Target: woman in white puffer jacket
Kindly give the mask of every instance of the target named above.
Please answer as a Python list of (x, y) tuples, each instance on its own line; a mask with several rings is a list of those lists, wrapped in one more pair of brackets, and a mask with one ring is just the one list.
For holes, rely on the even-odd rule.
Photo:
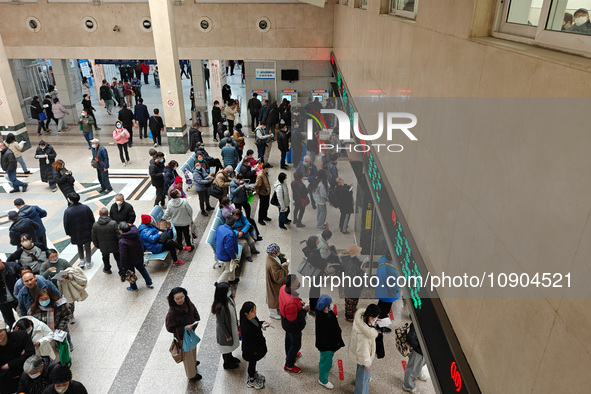
[(357, 364), (355, 386), (354, 394), (365, 394), (369, 393), (369, 383), (371, 376), (371, 366), (376, 354), (376, 339), (378, 332), (375, 327), (381, 309), (375, 304), (371, 304), (365, 309), (360, 309), (356, 312), (353, 324), (348, 352), (349, 358)]

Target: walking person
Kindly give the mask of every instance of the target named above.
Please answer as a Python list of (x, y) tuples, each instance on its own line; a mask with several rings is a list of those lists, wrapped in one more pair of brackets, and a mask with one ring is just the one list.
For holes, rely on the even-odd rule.
[(411, 347), (411, 353), (408, 355), (409, 359), (404, 374), (404, 378), (403, 389), (408, 392), (413, 393), (417, 393), (419, 392), (415, 385), (417, 379), (424, 381), (428, 379), (427, 374), (422, 373), (422, 369), (425, 364), (425, 362), (420, 344), (415, 330), (414, 323), (411, 323), (408, 333), (406, 337), (408, 345)]
[(270, 200), (271, 186), (268, 177), (268, 172), (270, 167), (270, 163), (265, 163), (261, 172), (257, 177), (255, 184), (255, 190), (259, 197), (258, 224), (262, 225), (266, 225), (265, 221), (271, 221), (272, 219), (268, 217), (268, 211)]
[(117, 83), (116, 87), (116, 90), (118, 98), (118, 103), (121, 108), (123, 104), (126, 103), (125, 96), (125, 92), (123, 80), (121, 80)]
[(212, 133), (213, 137), (213, 141), (218, 142), (218, 127), (221, 123), (222, 125), (223, 119), (221, 113), (221, 109), (219, 106), (219, 101), (215, 100), (213, 104), (212, 113), (212, 125), (213, 131)]
[(280, 247), (275, 243), (271, 243), (266, 250), (267, 254), (265, 270), (266, 280), (266, 300), (269, 310), (270, 317), (277, 320), (281, 320), (281, 316), (279, 313), (279, 293), (281, 288), (284, 284), (286, 278), (289, 273), (289, 261), (280, 255)]
[(45, 127), (48, 131), (51, 120), (55, 120), (54, 121), (57, 126), (58, 122), (56, 118), (54, 117), (52, 109), (52, 101), (51, 97), (48, 93), (42, 103), (42, 108), (43, 106), (46, 115), (47, 121), (46, 119)]
[(299, 228), (305, 227), (302, 221), (305, 211), (305, 207), (310, 203), (308, 196), (308, 192), (306, 187), (302, 181), (302, 174), (300, 171), (296, 171), (294, 175), (294, 179), (291, 184), (292, 194), (294, 202), (294, 224)]
[(109, 180), (109, 175), (108, 171), (109, 167), (109, 160), (108, 153), (105, 147), (101, 146), (98, 139), (94, 138), (96, 139), (91, 140), (92, 156), (92, 167), (97, 170), (97, 177), (100, 183), (101, 187), (99, 190), (99, 193), (105, 192), (109, 193), (113, 190)]
[(287, 126), (282, 119), (280, 122), (280, 128), (277, 134), (277, 146), (281, 153), (280, 166), (281, 169), (288, 170), (286, 163), (286, 159), (290, 146), (291, 131), (289, 131)]
[(91, 93), (90, 88), (90, 84), (88, 81), (87, 77), (82, 77), (81, 86), (83, 97), (87, 95), (90, 96)]
[(193, 180), (195, 187), (195, 189), (199, 196), (199, 200), (201, 212), (201, 216), (208, 216), (207, 211), (215, 209), (210, 205), (208, 188), (211, 184), (214, 178), (207, 172), (207, 168), (203, 156), (198, 155), (194, 170), (193, 171)]
[(173, 190), (171, 193), (172, 199), (168, 201), (167, 208), (163, 215), (162, 219), (166, 220), (170, 219), (171, 222), (175, 227), (177, 231), (177, 237), (176, 242), (182, 246), (184, 237), (185, 245), (189, 247), (189, 252), (194, 250), (191, 239), (191, 226), (193, 223), (193, 211), (189, 201), (185, 198), (181, 198), (179, 190)]
[(295, 365), (296, 360), (302, 355), (300, 351), (301, 346), (302, 332), (306, 324), (306, 315), (309, 310), (309, 306), (304, 306), (305, 302), (300, 299), (297, 291), (301, 285), (296, 275), (291, 274), (285, 278), (285, 284), (281, 289), (279, 295), (279, 309), (281, 316), (281, 322), (282, 326), (285, 331), (285, 350), (286, 356), (284, 370), (294, 374), (298, 374), (302, 372), (301, 368)]
[[(127, 129), (123, 127), (122, 121), (117, 121), (115, 130), (113, 132), (113, 137), (118, 147), (121, 161), (124, 166), (130, 164), (130, 160), (128, 150), (128, 142), (130, 137), (130, 133)], [(125, 152), (125, 157), (123, 156)]]
[(242, 356), (245, 361), (248, 361), (248, 377), (246, 383), (247, 388), (263, 389), (265, 382), (265, 377), (257, 372), (256, 367), (257, 362), (261, 360), (266, 355), (267, 351), (266, 341), (263, 332), (270, 324), (265, 321), (260, 321), (257, 316), (257, 312), (256, 305), (250, 301), (246, 301), (243, 305), (240, 311), (240, 330), (242, 338)]
[(35, 153), (35, 158), (39, 160), (40, 172), (42, 182), (48, 182), (51, 192), (56, 192), (58, 189), (56, 182), (57, 182), (57, 175), (55, 170), (52, 166), (54, 162), (57, 155), (55, 151), (51, 145), (46, 143), (45, 141), (41, 140), (39, 143)]
[(18, 180), (16, 175), (17, 161), (12, 151), (6, 146), (5, 142), (0, 142), (0, 166), (4, 172), (5, 171), (9, 181), (9, 183), (13, 188), (9, 193), (20, 192), (22, 187), (22, 192), (26, 192), (28, 185), (25, 183)]
[(232, 297), (233, 293), (228, 282), (218, 282), (216, 286), (211, 312), (216, 316), (216, 338), (224, 361), (223, 366), (224, 369), (235, 369), (239, 367), (240, 360), (232, 355), (232, 352), (238, 348), (240, 343), (239, 341), (238, 322), (235, 303)]
[(141, 88), (142, 84), (138, 75), (138, 77), (134, 77), (131, 82), (131, 85), (132, 89), (135, 99), (135, 101), (136, 105), (141, 97)]
[(319, 372), (318, 383), (328, 389), (333, 389), (334, 385), (329, 380), (329, 374), (333, 364), (333, 358), (336, 351), (345, 346), (341, 333), (342, 332), (338, 322), (337, 317), (332, 310), (332, 298), (324, 294), (319, 297), (316, 307), (315, 328), (315, 347), (320, 351)]
[(288, 187), (285, 181), (287, 178), (287, 173), (281, 172), (278, 177), (278, 179), (274, 185), (274, 190), (277, 195), (277, 197), (279, 204), (278, 208), (279, 210), (279, 228), (283, 230), (287, 230), (288, 229), (284, 226), (292, 222), (288, 218), (290, 211), (290, 200)]
[(68, 197), (71, 193), (75, 193), (74, 184), (75, 180), (71, 172), (65, 168), (65, 163), (62, 159), (58, 159), (52, 165), (57, 173), (56, 178), (57, 185), (60, 190), (68, 202)]
[[(143, 99), (140, 98), (134, 108), (135, 119), (138, 121), (139, 133), (140, 139), (148, 138), (148, 130), (147, 132), (148, 125), (148, 121), (150, 117), (147, 106), (143, 104)], [(127, 105), (128, 108), (132, 108), (130, 102), (128, 102)]]
[(154, 69), (153, 74), (155, 85), (158, 88), (160, 88), (160, 82), (158, 66), (155, 66)]
[(144, 77), (144, 82), (146, 85), (149, 84), (148, 79), (150, 70), (150, 66), (144, 60), (141, 64), (141, 70)]
[(66, 125), (65, 120), (65, 115), (69, 115), (69, 111), (66, 110), (64, 106), (60, 102), (57, 97), (53, 99), (52, 112), (53, 116), (57, 121), (57, 132), (59, 133), (65, 129), (66, 131), (70, 129), (70, 127)]
[[(165, 327), (167, 331), (173, 334), (178, 345), (182, 350), (185, 330), (195, 330), (200, 322), (200, 316), (197, 309), (188, 296), (187, 290), (181, 287), (175, 287), (170, 292), (167, 298), (169, 307), (166, 317)], [(197, 366), (201, 363), (196, 360), (197, 355), (196, 346), (190, 350), (182, 353), (182, 360), (187, 378), (192, 381), (197, 381), (203, 378), (197, 371)]]
[(348, 224), (351, 216), (354, 212), (353, 185), (347, 185), (342, 178), (336, 178), (336, 183), (337, 185), (335, 190), (336, 202), (335, 208), (336, 206), (340, 212), (339, 228), (342, 234), (349, 234), (348, 229)]
[(132, 148), (133, 142), (133, 122), (135, 118), (133, 111), (127, 107), (127, 104), (123, 103), (119, 112), (118, 116), (118, 120), (121, 121), (123, 129), (127, 130), (129, 137), (127, 145), (130, 148)]
[(376, 339), (378, 332), (375, 328), (380, 311), (379, 307), (374, 304), (370, 304), (367, 308), (358, 310), (355, 314), (348, 351), (349, 359), (357, 364), (354, 394), (369, 394), (369, 385), (371, 377), (371, 367), (376, 354)]
[(22, 156), (22, 150), (26, 142), (25, 140), (17, 142), (15, 137), (13, 133), (8, 133), (5, 138), (4, 141), (6, 145), (13, 153), (17, 162), (19, 163), (22, 169), (24, 174), (29, 174), (31, 173), (28, 169), (24, 160)]
[(87, 110), (82, 110), (81, 115), (79, 121), (80, 129), (83, 133), (83, 135), (88, 144), (90, 150), (92, 149), (91, 145), (91, 141), (94, 137), (93, 132), (94, 119), (88, 116)]
[[(362, 248), (354, 244), (349, 245), (345, 251), (341, 252), (341, 268), (345, 275), (350, 278), (352, 283), (357, 278), (363, 279), (365, 273), (362, 267), (362, 263), (360, 260)], [(364, 287), (358, 287), (350, 284), (344, 286), (345, 302), (345, 319), (348, 321), (353, 321), (355, 312), (357, 309), (358, 302)]]
[[(148, 288), (152, 289), (154, 288), (152, 280), (144, 265), (144, 247), (138, 230), (135, 226), (128, 223), (122, 223), (118, 225), (121, 236), (119, 243), (119, 250), (120, 260), (122, 268), (133, 272), (137, 269), (144, 279)], [(129, 291), (138, 291), (137, 284), (134, 280), (127, 289)]]
[(88, 116), (92, 118), (94, 122), (94, 129), (96, 130), (100, 130), (102, 129), (98, 127), (96, 118), (94, 114), (95, 109), (92, 105), (91, 101), (90, 100), (90, 95), (84, 95), (83, 98), (82, 103), (83, 109), (87, 112)]
[(128, 80), (125, 80), (123, 85), (125, 100), (128, 107), (131, 108), (133, 105), (132, 96), (133, 98), (133, 89)]
[(155, 108), (153, 112), (155, 113), (149, 119), (149, 127), (152, 134), (152, 138), (154, 143), (154, 147), (158, 146), (158, 145), (162, 146), (161, 139), (161, 134), (164, 129), (164, 124), (162, 119), (159, 114), (159, 109)]
[(236, 220), (233, 215), (228, 215), (225, 220), (225, 224), (219, 226), (215, 233), (215, 254), (217, 259), (223, 266), (224, 270), (218, 279), (217, 283), (227, 282), (232, 283), (238, 283), (239, 279), (235, 277), (236, 260), (238, 260), (240, 256), (238, 256), (238, 239), (236, 234), (233, 229)]
[(115, 197), (115, 201), (112, 205), (109, 212), (109, 216), (118, 223), (125, 222), (133, 225), (136, 219), (136, 214), (132, 205), (125, 201), (125, 196), (121, 193), (117, 193)]
[(119, 276), (125, 275), (120, 263), (119, 246), (120, 233), (118, 223), (109, 217), (109, 211), (106, 207), (102, 207), (99, 211), (99, 219), (93, 224), (91, 237), (94, 245), (101, 251), (103, 263), (103, 272), (107, 274), (112, 274), (110, 259), (110, 254), (112, 254), (117, 264)]
[(259, 123), (259, 118), (260, 112), (262, 105), (261, 101), (258, 98), (258, 93), (253, 93), (252, 97), (249, 101), (247, 105), (247, 109), (248, 109), (251, 116), (251, 131), (254, 132), (256, 127), (258, 127)]
[(113, 96), (113, 92), (110, 85), (108, 83), (106, 79), (104, 79), (103, 78), (101, 87), (99, 89), (100, 97), (104, 102), (106, 110), (109, 115), (113, 115), (111, 111), (114, 105)]
[(327, 207), (329, 185), (328, 187), (327, 175), (325, 169), (320, 169), (315, 179), (310, 184), (310, 188), (313, 192), (313, 196), (317, 206), (317, 220), (316, 229), (326, 229)]
[(78, 254), (80, 261), (79, 268), (92, 267), (91, 253), (92, 228), (95, 221), (93, 212), (88, 206), (80, 203), (80, 195), (76, 193), (72, 193), (67, 196), (70, 202), (70, 206), (65, 210), (63, 218), (63, 225), (66, 235), (71, 236), (71, 243), (77, 246), (78, 250)]
[(41, 137), (41, 129), (45, 133), (51, 133), (46, 129), (45, 124), (46, 116), (42, 106), (40, 102), (39, 96), (34, 96), (32, 101), (30, 105), (31, 117), (37, 120), (38, 125), (37, 130), (37, 135)]
[(154, 205), (155, 206), (159, 204), (164, 208), (165, 202), (164, 186), (165, 164), (164, 153), (160, 152), (157, 152), (150, 164), (149, 169), (149, 174), (151, 178), (151, 184), (155, 187), (156, 191), (156, 195)]
[[(378, 286), (375, 287), (375, 297), (379, 299), (377, 306), (380, 308), (380, 313), (379, 318), (384, 319), (388, 317), (394, 302), (400, 298), (400, 289), (397, 284), (397, 280), (398, 276), (390, 254), (391, 253), (387, 252), (378, 260), (378, 266), (376, 274), (378, 281)], [(385, 333), (391, 331), (390, 327), (382, 326), (381, 331)], [(402, 302), (397, 303), (400, 307), (398, 311), (395, 315), (400, 319), (400, 311), (402, 308)]]
[(210, 71), (207, 65), (208, 64), (203, 64), (203, 73), (205, 81), (205, 85), (207, 86), (207, 89), (210, 89), (210, 80), (209, 82), (210, 76)]

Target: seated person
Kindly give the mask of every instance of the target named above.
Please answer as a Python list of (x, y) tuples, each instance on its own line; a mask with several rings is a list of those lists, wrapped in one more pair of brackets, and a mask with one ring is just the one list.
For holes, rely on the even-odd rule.
[(140, 237), (145, 249), (155, 254), (161, 253), (163, 250), (170, 251), (173, 263), (174, 264), (183, 264), (185, 263), (177, 258), (177, 250), (191, 251), (191, 248), (187, 246), (185, 247), (179, 244), (173, 239), (167, 239), (162, 242), (161, 237), (162, 231), (155, 227), (152, 223), (152, 216), (143, 214), (145, 215), (141, 215), (141, 224), (138, 229), (140, 233)]
[(37, 355), (33, 355), (26, 360), (23, 366), (23, 373), (20, 379), (18, 389), (18, 393), (35, 394), (42, 394), (45, 389), (51, 385), (51, 373), (58, 364), (54, 361), (47, 357), (41, 357)]
[(207, 152), (205, 149), (203, 142), (199, 143), (197, 143), (197, 147), (195, 151), (196, 155), (196, 157), (200, 155), (202, 155), (203, 156), (208, 168), (215, 167), (215, 171), (216, 173), (221, 169), (223, 168), (222, 164), (218, 158), (211, 157)]
[[(256, 249), (255, 242), (253, 238), (250, 233), (252, 228), (249, 222), (244, 214), (243, 214), (241, 209), (235, 209), (232, 213), (235, 219), (235, 222), (232, 228), (238, 239), (238, 242), (242, 245), (244, 249), (245, 255), (248, 261), (252, 261), (251, 254), (259, 254), (260, 252)], [(245, 248), (245, 244), (248, 244), (249, 248)]]
[(28, 234), (22, 234), (20, 238), (20, 244), (15, 252), (10, 255), (7, 259), (8, 262), (16, 261), (23, 267), (27, 267), (31, 269), (34, 274), (39, 274), (42, 263), (47, 262), (47, 247), (39, 241), (33, 243), (32, 237)]
[(0, 394), (11, 394), (17, 392), (20, 378), (23, 372), (23, 365), (30, 356), (34, 355), (35, 351), (33, 344), (26, 332), (19, 331), (9, 332), (6, 323), (0, 320)]
[(235, 208), (231, 203), (231, 199), (228, 197), (223, 197), (220, 203), (220, 207), (222, 216), (225, 222), (226, 217), (232, 214), (235, 209)]

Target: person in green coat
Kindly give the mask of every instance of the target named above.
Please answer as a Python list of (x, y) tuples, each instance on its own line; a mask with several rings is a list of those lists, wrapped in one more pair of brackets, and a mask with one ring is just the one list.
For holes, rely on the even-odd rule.
[(90, 150), (91, 148), (91, 143), (90, 141), (94, 138), (93, 133), (93, 126), (95, 123), (93, 118), (88, 116), (87, 110), (82, 110), (80, 119), (79, 120), (80, 130), (82, 131)]
[(48, 257), (48, 261), (43, 263), (40, 268), (40, 274), (46, 279), (51, 280), (57, 286), (57, 279), (52, 279), (55, 275), (65, 270), (71, 266), (70, 262), (64, 259), (59, 258), (58, 250), (52, 249), (48, 249), (47, 252)]

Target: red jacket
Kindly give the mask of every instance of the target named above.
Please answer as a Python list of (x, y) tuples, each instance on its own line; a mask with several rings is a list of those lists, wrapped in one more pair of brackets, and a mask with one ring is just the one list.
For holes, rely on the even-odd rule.
[(150, 66), (148, 64), (144, 63), (141, 64), (141, 69), (143, 74), (149, 74)]
[(295, 332), (302, 331), (306, 324), (305, 318), (306, 312), (302, 306), (301, 300), (295, 291), (292, 292), (296, 293), (293, 295), (286, 292), (286, 285), (283, 285), (280, 290), (279, 295), (279, 311), (282, 317), (282, 326), (286, 332)]

